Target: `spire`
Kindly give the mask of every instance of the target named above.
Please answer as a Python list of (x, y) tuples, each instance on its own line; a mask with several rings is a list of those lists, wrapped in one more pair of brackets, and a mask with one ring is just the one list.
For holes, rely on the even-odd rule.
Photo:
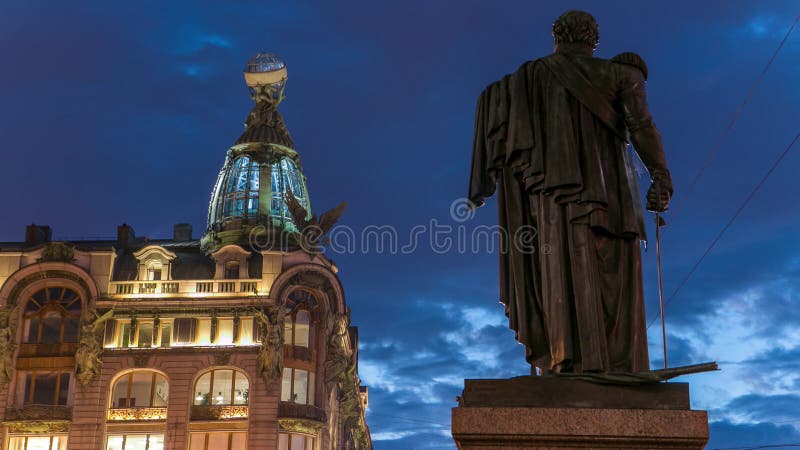
[(256, 103), (246, 119), (246, 129), (227, 152), (225, 161), (212, 193), (208, 215), (208, 227), (202, 239), (202, 247), (210, 252), (221, 246), (234, 243), (241, 245), (248, 245), (253, 230), (263, 230), (274, 235), (278, 232), (295, 232), (297, 227), (286, 204), (287, 192), (290, 191), (304, 209), (311, 215), (310, 201), (306, 187), (306, 178), (302, 172), (298, 153), (294, 149), (294, 144), (278, 109), (279, 104), (284, 100), (284, 90), (288, 76), (285, 63), (272, 53), (258, 53), (249, 60), (244, 70), (244, 76), (250, 96)]

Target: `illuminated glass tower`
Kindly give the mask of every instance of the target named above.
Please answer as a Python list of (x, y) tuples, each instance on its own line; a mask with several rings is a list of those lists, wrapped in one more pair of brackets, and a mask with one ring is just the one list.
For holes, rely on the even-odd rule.
[(208, 215), (208, 227), (202, 243), (204, 249), (211, 251), (228, 244), (246, 244), (252, 232), (267, 233), (291, 232), (298, 230), (286, 205), (287, 192), (291, 192), (305, 210), (310, 214), (311, 208), (304, 175), (301, 169), (299, 158), (278, 107), (282, 100), (287, 78), (286, 64), (272, 53), (258, 53), (249, 60), (244, 70), (244, 76), (251, 97), (256, 103), (247, 118), (244, 132), (229, 150), (212, 192)]

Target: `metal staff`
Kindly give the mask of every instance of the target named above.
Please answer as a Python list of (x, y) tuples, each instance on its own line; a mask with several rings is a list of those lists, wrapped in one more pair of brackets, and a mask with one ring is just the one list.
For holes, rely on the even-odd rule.
[(658, 211), (655, 212), (656, 238), (656, 250), (658, 279), (658, 291), (660, 307), (660, 311), (662, 334), (664, 369), (667, 369), (667, 350), (666, 333), (664, 309), (663, 288), (663, 280), (661, 260), (661, 255), (660, 228), (666, 225), (666, 223)]

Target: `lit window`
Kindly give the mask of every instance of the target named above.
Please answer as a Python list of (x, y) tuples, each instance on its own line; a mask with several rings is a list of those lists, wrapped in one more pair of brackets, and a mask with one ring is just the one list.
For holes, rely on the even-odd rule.
[(217, 406), (242, 405), (247, 405), (249, 397), (249, 382), (246, 376), (242, 373), (238, 371), (230, 369), (216, 369), (205, 373), (199, 377), (195, 385), (195, 390), (194, 405)]
[(160, 434), (126, 434), (122, 435), (108, 435), (106, 450), (163, 450), (164, 446), (164, 436)]
[(153, 346), (154, 342), (154, 322), (150, 320), (145, 321), (138, 321), (136, 326), (137, 335), (135, 341), (137, 343), (137, 347), (144, 348), (149, 348)]
[(286, 345), (291, 345), (308, 348), (310, 339), (310, 316), (307, 310), (299, 310), (285, 318), (285, 332), (284, 337)]
[(29, 436), (10, 436), (8, 450), (67, 450), (67, 435), (31, 435)]
[(286, 305), (289, 311), (286, 317), (284, 327), (284, 341), (286, 345), (291, 345), (301, 347), (309, 348), (312, 335), (311, 331), (311, 312), (316, 306), (316, 299), (312, 293), (303, 289), (296, 289), (289, 294), (286, 301)]
[(160, 339), (159, 344), (160, 347), (170, 347), (172, 342), (173, 331), (173, 322), (170, 320), (165, 320), (161, 319), (160, 322), (160, 326), (159, 335)]
[(238, 340), (238, 345), (252, 345), (260, 342), (259, 325), (259, 321), (251, 317), (241, 317), (240, 322)]
[(291, 433), (279, 433), (278, 450), (314, 450), (314, 445), (315, 439), (313, 436)]
[(246, 450), (246, 438), (247, 436), (245, 432), (214, 432), (204, 433), (192, 433), (190, 437), (190, 445), (189, 450)]
[(70, 397), (69, 392), (70, 386), (71, 372), (43, 371), (35, 371), (31, 372), (19, 372), (17, 387), (17, 402), (21, 405), (57, 405), (66, 406)]
[(162, 266), (161, 262), (151, 262), (148, 266), (147, 278), (151, 281), (158, 281), (162, 279)]
[[(137, 320), (135, 329), (131, 324), (131, 319), (121, 319), (117, 320), (109, 320), (105, 325), (104, 348), (125, 348), (129, 347), (150, 348), (157, 345), (157, 332), (154, 320), (147, 319), (143, 320)], [(162, 329), (164, 324), (162, 322)]]
[(79, 322), (81, 311), (81, 298), (73, 291), (66, 288), (46, 288), (38, 291), (31, 296), (25, 306), (24, 319), (24, 343), (57, 344), (78, 341), (79, 327)]
[(302, 404), (314, 405), (315, 381), (314, 373), (299, 369), (285, 367), (283, 371), (281, 393), (281, 401), (287, 401)]
[(202, 346), (207, 346), (211, 344), (210, 336), (211, 334), (211, 318), (204, 318), (202, 319), (197, 319), (197, 331), (195, 336), (194, 344)]
[(234, 340), (233, 339), (233, 334), (234, 324), (233, 318), (217, 318), (217, 323), (215, 345), (232, 345)]
[(167, 379), (162, 375), (156, 372), (143, 370), (128, 373), (118, 378), (115, 382), (112, 391), (112, 399), (111, 408), (135, 408), (166, 407), (168, 402), (169, 388)]

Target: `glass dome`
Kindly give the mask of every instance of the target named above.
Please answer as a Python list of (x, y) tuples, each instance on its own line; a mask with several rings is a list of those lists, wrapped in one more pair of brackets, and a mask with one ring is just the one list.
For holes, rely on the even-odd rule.
[[(305, 183), (305, 177), (292, 159), (284, 156), (277, 162), (267, 165), (271, 180), (268, 186), (261, 186), (262, 164), (245, 154), (235, 157), (225, 165), (219, 176), (213, 193), (209, 210), (209, 226), (222, 225), (228, 221), (236, 219), (255, 219), (267, 216), (270, 217), (272, 225), (291, 230), (297, 230), (285, 200), (287, 189), (291, 191), (303, 208), (310, 214), (310, 202)], [(270, 202), (259, 202), (261, 195), (269, 196)], [(267, 212), (266, 205), (270, 206)], [(265, 205), (260, 207), (260, 203)]]
[(258, 53), (249, 59), (244, 69), (244, 72), (249, 73), (260, 73), (273, 72), (285, 68), (285, 63), (272, 53)]

